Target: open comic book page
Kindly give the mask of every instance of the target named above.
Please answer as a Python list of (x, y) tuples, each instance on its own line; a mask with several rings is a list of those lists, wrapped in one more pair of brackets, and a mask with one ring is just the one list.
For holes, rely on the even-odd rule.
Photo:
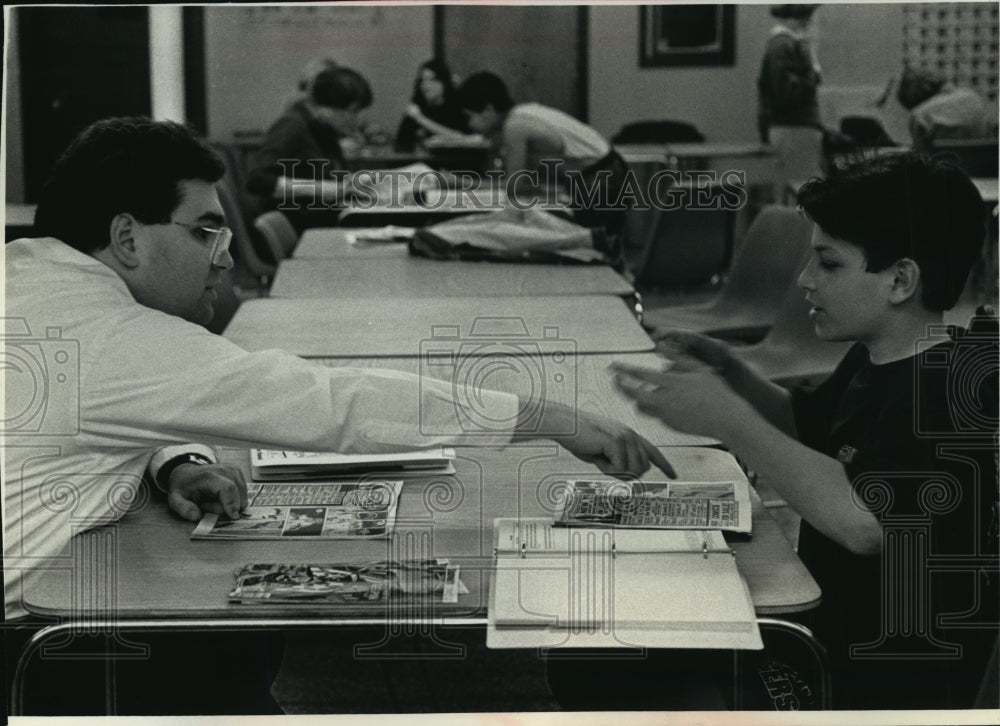
[(456, 604), (460, 595), (468, 594), (468, 590), (459, 580), (459, 567), (444, 559), (428, 560), (382, 561), (358, 564), (250, 564), (236, 572), (236, 585), (228, 597), (233, 602), (269, 602), (273, 603), (316, 602), (335, 604), (362, 604), (383, 602), (388, 597), (402, 596)]
[(231, 520), (221, 515), (207, 513), (190, 536), (195, 539), (367, 539), (387, 536), (393, 529), (402, 481), (365, 481), (367, 482), (248, 483), (248, 504), (239, 520)]
[(748, 482), (744, 481), (706, 482), (670, 482), (658, 483), (611, 480), (571, 480), (566, 482), (566, 494), (563, 508), (555, 523), (565, 526), (701, 529), (720, 529), (749, 533), (751, 529), (751, 507)]

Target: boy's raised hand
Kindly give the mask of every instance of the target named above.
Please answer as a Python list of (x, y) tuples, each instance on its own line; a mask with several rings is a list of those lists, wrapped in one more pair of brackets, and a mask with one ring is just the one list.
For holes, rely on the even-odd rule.
[(672, 428), (700, 435), (720, 438), (721, 428), (736, 419), (751, 421), (753, 410), (745, 400), (734, 392), (718, 374), (706, 366), (690, 371), (656, 371), (616, 363), (610, 367), (618, 389), (634, 401), (639, 411), (658, 418)]
[(673, 371), (696, 370), (704, 366), (708, 366), (720, 373), (724, 372), (732, 360), (730, 346), (725, 342), (691, 331), (676, 329), (661, 329), (654, 332), (652, 336), (657, 345), (657, 350), (666, 357), (674, 361)]

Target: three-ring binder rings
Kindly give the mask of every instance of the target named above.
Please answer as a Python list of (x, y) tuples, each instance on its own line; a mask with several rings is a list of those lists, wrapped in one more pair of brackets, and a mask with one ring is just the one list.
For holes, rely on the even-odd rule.
[(550, 519), (496, 519), (495, 524), (495, 567), (490, 582), (487, 641), (488, 647), (635, 647), (759, 649), (763, 647), (750, 597), (731, 550), (718, 530), (639, 530), (555, 527)]

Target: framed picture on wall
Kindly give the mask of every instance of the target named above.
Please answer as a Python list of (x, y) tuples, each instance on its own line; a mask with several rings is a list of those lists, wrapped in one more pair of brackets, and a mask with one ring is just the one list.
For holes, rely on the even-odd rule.
[(640, 20), (640, 67), (733, 65), (735, 58), (735, 5), (677, 5), (667, 4), (663, 5), (644, 5), (639, 8)]

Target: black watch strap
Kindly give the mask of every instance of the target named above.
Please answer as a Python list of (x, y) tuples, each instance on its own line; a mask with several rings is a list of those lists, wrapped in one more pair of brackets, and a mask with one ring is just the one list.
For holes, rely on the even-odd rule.
[(178, 466), (186, 464), (208, 465), (214, 463), (209, 459), (201, 454), (193, 453), (187, 453), (171, 459), (161, 466), (156, 476), (156, 484), (162, 491), (167, 491), (171, 474)]

